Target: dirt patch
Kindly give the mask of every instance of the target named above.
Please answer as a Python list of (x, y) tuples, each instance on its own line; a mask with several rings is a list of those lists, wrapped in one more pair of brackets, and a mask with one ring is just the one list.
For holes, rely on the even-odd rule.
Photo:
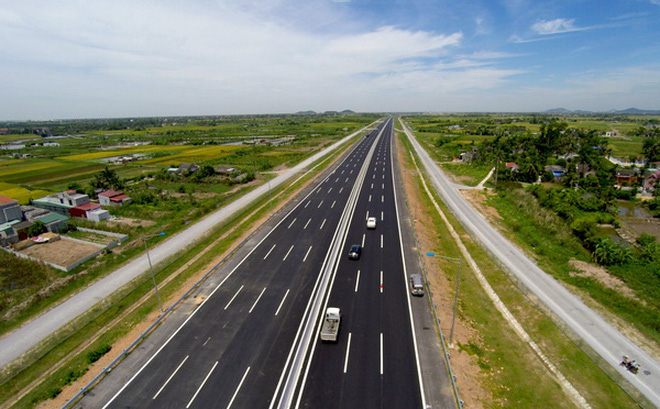
[(459, 190), (459, 191), (463, 197), (467, 200), (485, 217), (491, 222), (504, 219), (499, 214), (495, 208), (486, 205), (486, 201), (489, 196), (494, 196), (496, 193), (492, 190), (468, 189)]
[(131, 218), (125, 217), (117, 217), (113, 219), (105, 222), (109, 225), (117, 225), (121, 224), (126, 225), (132, 227), (148, 227), (154, 225), (155, 223), (154, 221), (138, 219)]
[[(478, 358), (463, 351), (455, 346), (449, 350), (451, 357), (451, 365), (456, 377), (460, 397), (465, 403), (465, 407), (476, 408), (483, 408), (488, 406), (492, 403), (493, 395), (484, 385), (488, 375), (483, 372), (478, 364)], [(453, 295), (447, 288), (453, 288), (453, 284), (447, 279), (448, 275), (443, 269), (439, 258), (430, 257), (423, 260), (428, 272), (429, 285), (436, 308), (436, 313), (440, 321), (442, 331), (447, 337), (448, 343), (453, 307)], [(414, 223), (419, 245), (422, 251), (437, 251), (435, 240), (437, 232), (433, 230), (433, 219), (424, 212), (416, 212)], [(461, 319), (460, 307), (454, 327), (453, 338), (455, 345), (472, 343), (482, 347), (476, 331), (469, 322)], [(418, 198), (422, 194), (414, 177), (418, 173), (411, 171), (407, 171), (402, 174), (406, 196), (412, 209), (423, 208), (423, 204), (418, 202)], [(397, 138), (397, 150), (399, 164), (406, 165), (405, 151)]]
[(605, 268), (586, 262), (572, 258), (568, 261), (571, 266), (579, 271), (569, 273), (573, 276), (577, 275), (589, 277), (594, 279), (604, 286), (614, 290), (626, 297), (641, 302), (635, 295), (634, 291), (626, 285), (626, 283), (609, 273)]
[(56, 241), (34, 245), (19, 252), (25, 254), (43, 261), (66, 267), (83, 258), (92, 254), (100, 249), (99, 245), (81, 243), (76, 241), (63, 239)]

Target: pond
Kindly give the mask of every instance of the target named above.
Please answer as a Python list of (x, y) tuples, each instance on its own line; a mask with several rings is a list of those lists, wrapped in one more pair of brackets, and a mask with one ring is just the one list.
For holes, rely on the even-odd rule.
[(617, 201), (618, 215), (621, 216), (625, 216), (637, 218), (644, 219), (652, 217), (652, 215), (642, 206), (636, 203), (625, 201)]

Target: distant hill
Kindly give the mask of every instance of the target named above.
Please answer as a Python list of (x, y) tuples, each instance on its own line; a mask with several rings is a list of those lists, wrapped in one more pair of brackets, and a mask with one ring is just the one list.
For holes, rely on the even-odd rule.
[[(355, 112), (351, 110), (345, 110), (341, 111), (326, 111), (320, 114), (329, 116), (344, 115), (355, 114)], [(316, 115), (320, 113), (318, 113), (312, 110), (307, 110), (309, 111), (300, 111), (295, 113), (295, 115)]]
[(623, 110), (614, 110), (597, 112), (593, 111), (577, 110), (570, 110), (563, 108), (555, 108), (544, 111), (544, 113), (567, 115), (595, 114), (601, 113), (616, 114), (639, 115), (660, 115), (660, 110), (646, 110), (634, 108), (630, 108)]

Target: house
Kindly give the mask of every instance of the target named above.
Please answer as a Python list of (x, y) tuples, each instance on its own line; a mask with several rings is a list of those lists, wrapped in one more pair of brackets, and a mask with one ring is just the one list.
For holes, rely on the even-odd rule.
[(33, 220), (41, 221), (45, 226), (49, 232), (57, 233), (61, 229), (66, 226), (67, 222), (68, 222), (69, 218), (63, 215), (56, 213), (49, 213), (41, 216)]
[(474, 158), (478, 157), (478, 152), (477, 147), (473, 147), (471, 151), (462, 153), (460, 155), (460, 160), (464, 163), (470, 163)]
[(98, 194), (98, 199), (100, 204), (104, 206), (121, 206), (125, 204), (129, 203), (133, 200), (131, 198), (120, 191), (108, 190)]
[(512, 172), (517, 172), (519, 168), (519, 166), (517, 163), (513, 162), (506, 162), (504, 166)]
[(4, 223), (9, 222), (16, 220), (22, 220), (22, 213), (20, 207), (15, 199), (10, 198), (6, 196), (0, 195), (0, 223)]
[(235, 168), (231, 166), (225, 165), (219, 165), (214, 168), (214, 171), (218, 174), (225, 176), (229, 176), (239, 171)]
[(553, 174), (553, 177), (555, 181), (559, 182), (561, 179), (565, 174), (565, 170), (562, 166), (556, 165), (549, 165), (544, 168), (546, 172), (549, 172)]
[(71, 217), (87, 218), (87, 212), (93, 210), (97, 209), (102, 207), (98, 204), (94, 203), (86, 203), (79, 206), (77, 206), (70, 208), (70, 211)]
[(637, 169), (633, 168), (634, 169), (616, 169), (615, 174), (616, 182), (618, 186), (632, 186), (637, 184), (639, 175)]
[(193, 173), (199, 170), (199, 166), (195, 164), (187, 163), (180, 163), (178, 167), (178, 173), (182, 173), (186, 174), (189, 173)]
[(0, 128), (0, 135), (7, 135), (9, 130), (8, 128)]
[(660, 169), (653, 171), (646, 175), (645, 176), (643, 183), (643, 188), (644, 190), (649, 192), (651, 191), (655, 191), (657, 186), (659, 186), (660, 180)]
[(83, 205), (89, 203), (90, 201), (89, 197), (85, 194), (81, 194), (77, 193), (73, 190), (66, 191), (51, 195), (38, 199), (32, 200), (32, 205), (37, 207), (46, 209), (53, 212), (68, 216), (71, 214), (70, 209), (74, 207)]
[(101, 208), (97, 208), (86, 212), (86, 218), (89, 220), (96, 222), (100, 222), (101, 220), (105, 220), (110, 218), (110, 213), (106, 210)]

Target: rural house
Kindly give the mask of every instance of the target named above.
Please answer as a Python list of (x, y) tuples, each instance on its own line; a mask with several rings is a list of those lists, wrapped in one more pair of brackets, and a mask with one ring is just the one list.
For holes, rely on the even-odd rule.
[(565, 170), (562, 166), (556, 165), (549, 165), (544, 168), (546, 172), (548, 172), (552, 173), (553, 177), (556, 182), (559, 182), (561, 179), (565, 174)]
[(16, 220), (22, 220), (22, 213), (17, 201), (13, 199), (6, 196), (0, 195), (0, 223), (4, 223), (9, 222)]
[(638, 173), (637, 169), (616, 169), (615, 174), (616, 182), (619, 187), (625, 186), (632, 186), (638, 183)]
[(85, 218), (97, 222), (101, 220), (107, 219), (111, 216), (107, 210), (102, 209), (100, 205), (95, 203), (86, 203), (79, 206), (73, 207), (69, 210), (72, 217)]
[(125, 204), (130, 203), (132, 199), (120, 191), (108, 190), (98, 194), (98, 198), (100, 205), (107, 206), (121, 206)]
[(66, 191), (51, 195), (38, 199), (32, 200), (32, 205), (38, 207), (42, 208), (67, 216), (71, 215), (70, 210), (73, 207), (79, 206), (90, 202), (89, 197), (85, 194), (81, 194), (77, 193), (73, 190)]

